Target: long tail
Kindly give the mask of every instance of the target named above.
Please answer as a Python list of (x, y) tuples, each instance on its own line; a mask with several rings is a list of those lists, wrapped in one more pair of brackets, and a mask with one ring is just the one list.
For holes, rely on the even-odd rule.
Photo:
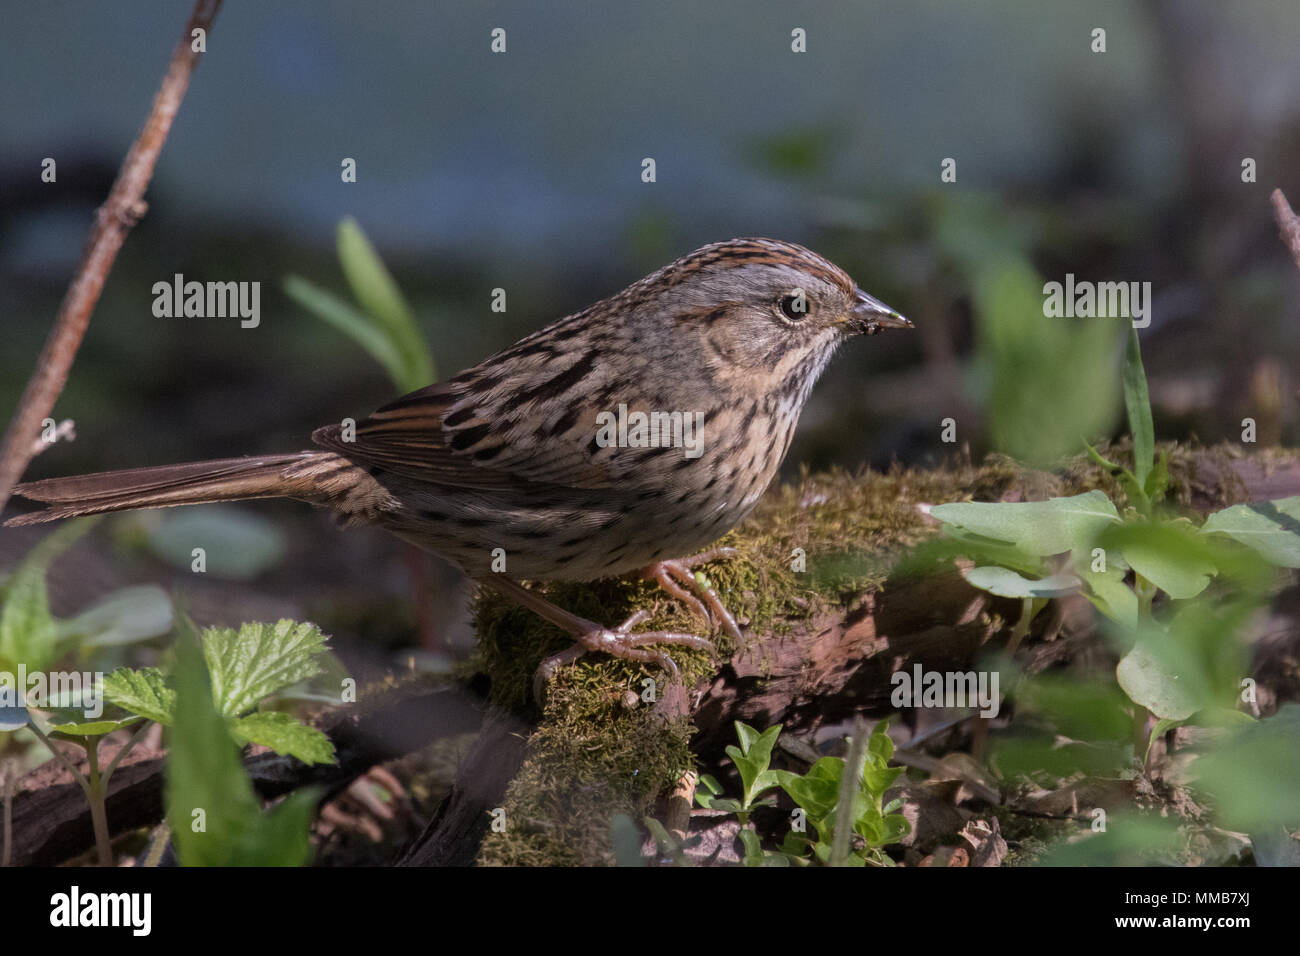
[(346, 459), (331, 452), (306, 451), (292, 454), (237, 458), (122, 470), (71, 477), (41, 480), (15, 486), (15, 493), (29, 499), (49, 503), (49, 508), (8, 519), (5, 526), (21, 526), (78, 516), (137, 509), (284, 496), (320, 503), (347, 494), (346, 475), (358, 469)]

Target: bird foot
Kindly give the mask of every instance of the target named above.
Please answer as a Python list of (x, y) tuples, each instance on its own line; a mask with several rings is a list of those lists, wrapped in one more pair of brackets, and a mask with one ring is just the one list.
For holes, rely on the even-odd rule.
[(648, 648), (644, 645), (663, 644), (682, 646), (711, 652), (715, 649), (709, 640), (692, 635), (665, 631), (631, 633), (631, 629), (649, 617), (649, 611), (639, 610), (613, 630), (587, 621), (590, 627), (576, 636), (577, 643), (571, 647), (543, 660), (534, 674), (533, 685), (534, 698), (541, 706), (546, 685), (560, 667), (572, 663), (589, 651), (598, 651), (623, 659), (647, 663), (658, 663), (669, 675), (672, 682), (680, 680), (679, 669), (666, 651)]
[(741, 639), (740, 628), (714, 588), (702, 582), (693, 571), (695, 567), (718, 559), (735, 557), (738, 553), (736, 549), (728, 547), (720, 547), (685, 558), (661, 561), (644, 569), (642, 573), (646, 578), (655, 580), (663, 590), (675, 598), (693, 608), (698, 615), (736, 641)]
[(610, 629), (560, 608), (536, 593), (501, 575), (493, 575), (480, 580), (569, 633), (577, 641), (573, 646), (542, 661), (534, 674), (533, 687), (535, 700), (541, 705), (546, 684), (560, 667), (573, 662), (589, 651), (599, 651), (628, 660), (660, 664), (669, 674), (672, 680), (679, 680), (679, 672), (674, 661), (665, 651), (650, 649), (645, 645), (662, 644), (683, 646), (711, 652), (715, 649), (709, 640), (692, 635), (665, 631), (631, 633), (631, 629), (649, 617), (649, 611), (639, 610), (616, 628)]

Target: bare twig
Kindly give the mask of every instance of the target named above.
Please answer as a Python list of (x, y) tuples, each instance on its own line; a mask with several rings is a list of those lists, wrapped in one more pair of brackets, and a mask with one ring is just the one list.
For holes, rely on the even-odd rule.
[(1275, 189), (1271, 195), (1271, 199), (1281, 238), (1288, 249), (1298, 268), (1300, 268), (1300, 219), (1292, 209), (1281, 189)]
[(129, 231), (147, 209), (143, 197), (199, 56), (193, 49), (193, 30), (209, 31), (222, 0), (198, 0), (168, 67), (144, 127), (133, 145), (103, 206), (99, 209), (80, 266), (62, 302), (53, 327), (0, 449), (0, 510), (33, 456), (32, 438), (38, 434), (43, 420), (49, 417), (62, 390), (105, 281)]

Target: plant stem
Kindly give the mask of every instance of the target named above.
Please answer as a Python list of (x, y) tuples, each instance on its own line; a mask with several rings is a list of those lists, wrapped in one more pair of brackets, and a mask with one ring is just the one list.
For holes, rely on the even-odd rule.
[(56, 747), (46, 734), (41, 731), (34, 720), (29, 720), (27, 726), (38, 738), (70, 774), (89, 797), (89, 783), (85, 777), (69, 759)]
[(860, 786), (860, 779), (866, 756), (868, 737), (865, 722), (858, 715), (854, 721), (851, 745), (845, 760), (839, 790), (834, 833), (829, 863), (833, 867), (847, 865), (850, 852), (850, 839), (852, 832), (854, 797)]
[(1014, 627), (1007, 646), (1007, 655), (1013, 655), (1024, 637), (1028, 634), (1032, 620), (1036, 613), (1035, 598), (1023, 598), (1022, 603), (1022, 612)]
[(1150, 621), (1153, 601), (1155, 596), (1156, 588), (1151, 582), (1135, 571), (1135, 589), (1139, 602), (1139, 617)]
[(111, 776), (121, 761), (139, 741), (152, 725), (152, 720), (142, 720), (140, 725), (131, 737), (118, 751), (103, 773), (102, 781), (106, 793)]
[(105, 800), (105, 780), (100, 776), (98, 764), (98, 738), (90, 738), (85, 741), (88, 763), (88, 779), (89, 787), (87, 793), (100, 865), (105, 866), (113, 866), (113, 859), (111, 841), (107, 824)]

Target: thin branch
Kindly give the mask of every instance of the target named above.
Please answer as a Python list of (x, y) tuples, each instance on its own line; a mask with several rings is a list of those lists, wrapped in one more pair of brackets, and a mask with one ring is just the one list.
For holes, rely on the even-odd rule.
[(1288, 249), (1298, 268), (1300, 268), (1300, 219), (1292, 209), (1285, 196), (1280, 189), (1275, 189), (1271, 195), (1271, 199), (1281, 238)]
[(192, 47), (194, 29), (209, 31), (222, 0), (198, 0), (160, 86), (146, 123), (133, 145), (103, 206), (99, 209), (80, 266), (62, 302), (54, 324), (0, 449), (0, 510), (5, 506), (15, 485), (30, 462), (33, 452), (32, 439), (39, 434), (42, 421), (49, 417), (62, 390), (107, 277), (130, 229), (147, 210), (143, 197), (199, 57)]

